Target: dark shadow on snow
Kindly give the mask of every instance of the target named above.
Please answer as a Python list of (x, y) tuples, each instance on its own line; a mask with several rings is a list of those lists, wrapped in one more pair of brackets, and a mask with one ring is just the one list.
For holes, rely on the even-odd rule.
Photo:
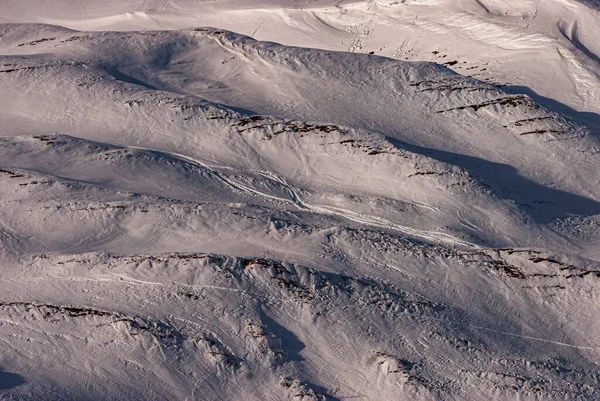
[(299, 353), (305, 348), (305, 344), (292, 332), (282, 326), (269, 316), (263, 311), (259, 310), (260, 317), (263, 325), (267, 327), (271, 334), (281, 341), (281, 348), (285, 354), (285, 361), (303, 361), (304, 359)]
[(513, 200), (521, 210), (537, 223), (546, 224), (556, 219), (574, 215), (581, 215), (586, 216), (600, 214), (600, 202), (575, 194), (542, 185), (520, 175), (516, 169), (509, 165), (489, 161), (481, 158), (408, 144), (389, 137), (388, 140), (400, 148), (436, 159), (443, 162), (457, 166), (469, 172), (471, 176), (490, 188), (496, 196), (502, 199)]
[[(304, 358), (299, 353), (305, 348), (305, 344), (292, 332), (282, 326), (269, 316), (261, 309), (258, 310), (262, 324), (269, 330), (270, 334), (275, 336), (281, 343), (281, 349), (284, 353), (284, 362), (304, 361)], [(334, 401), (340, 401), (340, 399), (336, 397), (326, 388), (311, 382), (303, 381), (302, 383), (317, 394), (320, 394), (325, 396), (327, 400)]]
[(15, 373), (11, 373), (3, 371), (0, 367), (0, 391), (5, 390), (9, 390), (21, 385), (26, 382), (24, 378), (20, 375)]
[[(157, 87), (143, 80), (124, 73), (115, 67), (103, 66), (104, 70), (117, 81), (123, 82), (139, 86), (149, 90), (166, 91), (185, 95), (189, 97), (189, 94), (182, 92), (180, 88), (167, 86), (163, 87)], [(218, 107), (238, 113), (244, 117), (252, 116), (258, 114), (254, 111), (246, 108), (224, 104), (200, 97), (195, 98), (200, 99), (212, 104), (216, 107)]]
[(157, 88), (149, 84), (131, 76), (123, 73), (115, 68), (107, 68), (106, 71), (109, 74), (114, 78), (119, 81), (140, 86), (152, 90), (157, 90)]
[(534, 100), (535, 102), (549, 110), (562, 115), (576, 122), (586, 126), (590, 129), (591, 133), (595, 138), (600, 140), (600, 115), (592, 112), (582, 112), (575, 110), (569, 106), (562, 103), (556, 100), (539, 95), (535, 91), (528, 87), (524, 86), (507, 86), (500, 88), (505, 92), (509, 94), (523, 94), (528, 96)]

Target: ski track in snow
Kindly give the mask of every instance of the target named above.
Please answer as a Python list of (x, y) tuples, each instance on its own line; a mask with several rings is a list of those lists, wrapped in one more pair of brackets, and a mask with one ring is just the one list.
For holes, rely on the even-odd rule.
[[(397, 224), (385, 219), (375, 216), (366, 216), (345, 209), (328, 206), (316, 205), (303, 201), (297, 191), (287, 183), (285, 179), (272, 172), (253, 170), (234, 169), (232, 170), (252, 172), (256, 173), (283, 186), (289, 194), (291, 199), (283, 198), (259, 191), (244, 185), (218, 172), (218, 169), (233, 169), (231, 167), (211, 165), (204, 163), (197, 159), (177, 153), (162, 151), (162, 152), (204, 168), (210, 171), (219, 179), (233, 189), (238, 191), (247, 193), (261, 197), (265, 199), (294, 204), (300, 209), (304, 209), (319, 214), (338, 216), (364, 225), (393, 230), (414, 237), (423, 239), (434, 243), (438, 242), (455, 246), (474, 248), (480, 248), (479, 245), (466, 241), (460, 239), (448, 234), (438, 232), (419, 230)], [(130, 146), (130, 148), (148, 151), (156, 151), (154, 149)]]

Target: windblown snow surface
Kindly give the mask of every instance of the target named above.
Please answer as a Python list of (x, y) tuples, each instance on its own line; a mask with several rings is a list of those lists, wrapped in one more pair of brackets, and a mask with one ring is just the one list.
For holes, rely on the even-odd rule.
[(597, 0), (446, 0), (362, 1), (304, 0), (175, 1), (1, 0), (0, 17), (0, 400), (458, 400), (600, 400), (600, 55), (600, 12)]

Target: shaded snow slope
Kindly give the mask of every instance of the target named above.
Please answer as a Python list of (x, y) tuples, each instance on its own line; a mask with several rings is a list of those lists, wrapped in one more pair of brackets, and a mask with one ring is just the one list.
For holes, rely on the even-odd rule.
[(245, 34), (256, 38), (290, 45), (375, 54), (406, 60), (429, 60), (447, 64), (457, 71), (506, 86), (511, 91), (535, 96), (537, 100), (561, 112), (570, 112), (599, 129), (600, 71), (599, 63), (600, 49), (595, 38), (600, 35), (600, 12), (595, 1), (558, 0), (439, 0), (399, 1), (385, 0), (343, 1), (324, 0), (314, 1), (260, 0), (176, 1), (62, 1), (58, 4), (41, 1), (23, 3), (13, 0), (5, 0), (1, 22), (30, 22), (54, 24), (81, 30), (181, 29), (202, 26), (212, 26)]
[[(27, 15), (22, 7), (9, 2), (0, 27), (0, 320), (0, 398), (24, 400), (90, 399), (265, 400), (588, 400), (600, 397), (598, 298), (600, 227), (599, 134), (593, 122), (595, 50), (589, 41), (593, 9), (571, 1), (525, 2), (509, 10), (504, 2), (481, 0), (475, 8), (465, 1), (343, 2), (263, 2), (113, 2), (68, 2)], [(475, 66), (456, 61), (433, 38), (471, 38), (452, 51), (478, 58), (480, 48), (497, 48), (498, 72), (548, 89), (546, 100), (531, 91), (456, 73)], [(422, 46), (391, 53), (374, 34), (385, 25), (392, 32), (422, 32)], [(305, 48), (263, 42), (221, 29), (235, 24), (244, 33), (284, 32)], [(550, 39), (545, 28), (559, 7), (570, 8), (578, 21), (564, 17), (557, 27), (563, 35)], [(523, 61), (544, 53), (549, 67), (538, 74), (522, 73)], [(148, 28), (188, 27), (203, 18), (220, 27), (153, 31)], [(245, 15), (265, 19), (264, 28), (248, 32)], [(544, 84), (567, 60), (570, 66), (554, 87)], [(372, 15), (368, 25), (346, 30), (343, 24)], [(108, 26), (126, 30), (134, 26), (144, 31), (80, 31), (71, 28), (102, 29)], [(453, 11), (442, 30), (433, 18), (441, 18), (440, 8)], [(378, 54), (354, 54), (378, 43)], [(565, 84), (578, 71), (575, 90)], [(391, 24), (400, 15), (411, 24)]]
[[(51, 140), (52, 149), (33, 137), (31, 144), (10, 140), (12, 155), (4, 157), (6, 167), (32, 168), (47, 156), (54, 160), (43, 167), (59, 166), (58, 171), (43, 171), (73, 179), (190, 201), (216, 195), (216, 185), (239, 187), (221, 174), (242, 175), (242, 187), (258, 185), (245, 193), (263, 200), (288, 202), (294, 207), (331, 215), (353, 210), (374, 224), (410, 230), (423, 229), (481, 245), (502, 246), (528, 245), (569, 249), (574, 245), (555, 228), (573, 214), (587, 216), (599, 214), (600, 206), (596, 171), (598, 140), (587, 128), (539, 106), (526, 96), (506, 94), (494, 86), (460, 76), (434, 64), (400, 62), (382, 58), (283, 47), (212, 29), (199, 29), (179, 32), (71, 34), (29, 44), (21, 39), (4, 45), (11, 56), (5, 56), (1, 78), (7, 94), (2, 108), (5, 120), (12, 121), (17, 130), (43, 135), (50, 129), (107, 144), (87, 144), (76, 139)], [(190, 172), (168, 173), (173, 168), (215, 177), (209, 191), (194, 181), (194, 189), (171, 189), (173, 182), (190, 183)], [(144, 180), (132, 179), (131, 171), (147, 170), (155, 188), (145, 188)], [(117, 178), (93, 176), (106, 164)], [(24, 26), (6, 25), (4, 29), (16, 38)], [(60, 159), (76, 151), (80, 158), (65, 163)], [(24, 103), (35, 105), (36, 115), (25, 113)], [(582, 251), (594, 255), (593, 246)]]
[[(18, 399), (63, 399), (84, 395), (98, 399), (273, 399), (456, 399), (510, 399), (518, 395), (524, 399), (590, 399), (597, 395), (598, 373), (594, 363), (598, 350), (584, 332), (578, 332), (571, 324), (540, 338), (539, 327), (556, 326), (567, 314), (589, 330), (598, 330), (594, 316), (563, 300), (576, 296), (581, 304), (590, 302), (589, 292), (597, 283), (597, 273), (580, 276), (547, 262), (537, 263), (544, 253), (501, 251), (475, 253), (424, 248), (400, 242), (379, 254), (393, 255), (403, 273), (373, 266), (370, 271), (377, 279), (354, 270), (339, 273), (271, 259), (237, 258), (206, 254), (166, 254), (147, 256), (113, 256), (93, 254), (36, 257), (29, 261), (28, 278), (4, 268), (3, 281), (10, 284), (0, 305), (3, 338), (11, 338), (0, 354), (4, 361), (15, 361), (30, 382), (11, 394)], [(368, 240), (365, 232), (341, 231), (333, 234), (339, 248), (350, 252), (357, 242)], [(449, 278), (433, 286), (424, 284), (440, 275)], [(419, 261), (427, 253), (427, 264)]]

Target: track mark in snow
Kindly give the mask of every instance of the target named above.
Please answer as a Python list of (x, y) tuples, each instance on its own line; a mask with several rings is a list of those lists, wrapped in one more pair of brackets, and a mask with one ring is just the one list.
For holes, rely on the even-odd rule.
[(412, 37), (410, 36), (407, 37), (398, 48), (392, 55), (391, 57), (397, 59), (401, 57), (401, 56), (405, 56), (405, 58), (414, 57), (418, 52), (415, 53), (415, 50), (419, 44), (419, 43), (423, 35), (419, 35), (411, 44)]
[[(238, 169), (225, 166), (209, 165), (199, 160), (179, 153), (164, 151), (143, 147), (118, 145), (110, 144), (118, 147), (135, 149), (166, 154), (174, 158), (179, 158), (208, 171), (232, 189), (238, 191), (260, 197), (267, 200), (293, 204), (301, 210), (307, 210), (314, 213), (340, 217), (361, 224), (395, 231), (431, 242), (448, 244), (454, 246), (473, 248), (480, 248), (480, 246), (449, 234), (434, 231), (420, 230), (402, 225), (377, 216), (370, 216), (337, 207), (312, 204), (303, 200), (297, 191), (282, 177), (270, 172), (248, 169)], [(264, 177), (273, 181), (285, 188), (291, 198), (284, 198), (263, 192), (257, 189), (251, 188), (221, 173), (218, 169), (226, 169), (244, 172), (257, 173)]]
[(391, 57), (393, 58), (397, 58), (401, 56), (404, 52), (405, 49), (410, 41), (411, 37), (410, 36), (406, 38), (405, 38), (403, 42), (402, 43), (392, 55)]
[[(338, 216), (361, 224), (397, 231), (407, 235), (433, 242), (440, 242), (457, 246), (479, 248), (479, 246), (451, 235), (439, 232), (420, 230), (408, 227), (398, 224), (377, 216), (370, 216), (344, 209), (331, 206), (317, 205), (304, 201), (295, 189), (282, 177), (270, 172), (251, 170), (245, 171), (256, 172), (266, 178), (270, 179), (283, 186), (289, 194), (291, 199), (283, 198), (265, 193), (255, 189), (250, 188), (238, 183), (230, 178), (220, 175), (218, 176), (233, 188), (243, 191), (265, 198), (293, 204), (299, 208), (319, 214)], [(199, 163), (200, 162), (182, 155), (175, 155)], [(203, 165), (207, 168), (212, 169), (220, 167)]]
[(351, 41), (347, 52), (354, 53), (362, 50), (365, 45), (366, 39), (372, 34), (373, 30), (371, 26), (372, 20), (369, 20), (366, 24), (353, 26), (346, 29), (351, 35)]
[(533, 13), (531, 18), (523, 29), (525, 31), (527, 30), (536, 19), (540, 13), (542, 0), (535, 0), (535, 9)]
[(266, 16), (260, 23), (250, 36), (256, 39), (256, 34), (262, 27), (266, 19)]
[(538, 337), (524, 335), (502, 331), (485, 327), (477, 326), (470, 326), (470, 327), (482, 330), (489, 331), (505, 335), (526, 339), (548, 343), (557, 345), (579, 349), (589, 350), (593, 351), (600, 352), (600, 347), (595, 347), (583, 346), (561, 342), (551, 340)]
[(488, 331), (513, 337), (542, 342), (572, 348), (600, 352), (600, 347), (585, 346), (561, 342), (539, 337), (525, 335), (498, 330), (483, 326), (473, 325), (466, 321), (459, 321), (440, 318), (429, 316), (420, 316), (421, 319), (432, 320), (456, 325), (462, 327), (467, 326), (474, 329)]
[[(124, 282), (129, 284), (150, 286), (165, 287), (175, 284), (176, 283), (167, 283), (147, 281), (133, 278), (122, 274), (115, 274), (113, 275), (100, 275), (89, 277), (84, 277), (80, 278), (74, 277), (64, 277), (44, 276), (40, 279), (47, 279), (67, 281), (83, 281), (90, 282), (88, 281), (105, 282)], [(234, 288), (210, 285), (201, 285), (193, 284), (195, 285), (186, 284), (183, 286), (187, 289), (195, 290), (204, 289), (210, 289), (227, 291), (238, 292), (244, 292), (244, 291)]]

